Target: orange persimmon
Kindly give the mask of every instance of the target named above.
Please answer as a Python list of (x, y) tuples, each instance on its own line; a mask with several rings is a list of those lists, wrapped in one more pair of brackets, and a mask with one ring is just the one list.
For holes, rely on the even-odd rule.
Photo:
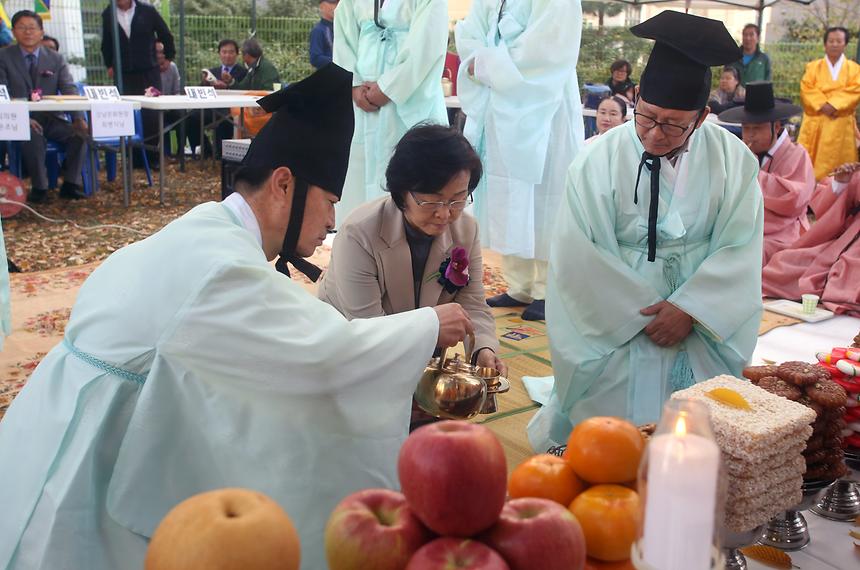
[(640, 461), (645, 445), (643, 437), (637, 428), (631, 423), (619, 418), (609, 417), (594, 417), (583, 421), (574, 428), (569, 437), (565, 457), (579, 477), (589, 483), (597, 484), (608, 483), (622, 484), (636, 479)]
[(511, 475), (508, 485), (508, 493), (511, 498), (532, 497), (549, 499), (568, 507), (573, 500), (584, 488), (583, 482), (578, 478), (571, 465), (562, 458), (549, 454), (541, 454), (529, 458), (515, 468)]
[(631, 547), (637, 537), (641, 516), (639, 495), (631, 489), (618, 485), (597, 485), (582, 492), (570, 505), (569, 510), (578, 518), (585, 537), (588, 556), (603, 561), (623, 561), (630, 557)]

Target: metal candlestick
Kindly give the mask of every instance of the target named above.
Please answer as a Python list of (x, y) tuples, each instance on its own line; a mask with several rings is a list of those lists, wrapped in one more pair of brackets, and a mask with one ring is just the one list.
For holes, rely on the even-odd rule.
[(810, 509), (813, 513), (825, 518), (838, 521), (853, 521), (860, 513), (860, 485), (853, 481), (846, 479), (840, 479), (830, 486), (817, 503)]
[(725, 560), (725, 570), (747, 570), (747, 564), (744, 555), (740, 552), (740, 548), (755, 544), (762, 531), (762, 525), (751, 530), (740, 533), (731, 531), (723, 527), (721, 537), (721, 542)]
[(815, 504), (817, 498), (832, 481), (825, 481), (813, 480), (804, 482), (802, 488), (803, 497), (798, 505), (772, 518), (766, 526), (759, 540), (760, 543), (787, 551), (795, 551), (806, 547), (810, 541), (810, 535), (806, 521), (800, 511), (805, 510)]

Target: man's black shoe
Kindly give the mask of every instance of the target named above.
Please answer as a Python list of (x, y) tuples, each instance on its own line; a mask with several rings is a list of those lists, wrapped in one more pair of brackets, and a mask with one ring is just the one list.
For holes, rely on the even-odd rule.
[(48, 196), (48, 190), (42, 189), (32, 188), (28, 195), (27, 201), (35, 204), (39, 204), (47, 202)]
[(72, 200), (83, 199), (87, 197), (83, 192), (78, 185), (68, 182), (64, 182), (61, 187), (60, 192), (60, 197), (64, 199), (70, 199)]

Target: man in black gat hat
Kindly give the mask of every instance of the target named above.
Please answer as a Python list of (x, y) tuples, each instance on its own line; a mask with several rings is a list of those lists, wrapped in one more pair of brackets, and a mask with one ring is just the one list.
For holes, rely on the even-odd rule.
[(412, 393), (436, 346), (453, 346), (473, 328), (461, 306), (452, 304), (373, 319), (346, 320), (340, 313), (273, 268), (269, 262), (280, 254), (279, 269), (288, 261), (313, 274), (302, 258), (312, 253), (334, 222), (333, 208), (341, 193), (352, 132), (351, 75), (333, 64), (261, 102), (274, 115), (251, 145), (233, 194), (222, 203), (203, 203), (147, 239), (113, 253), (80, 289), (64, 339), (38, 366), (0, 425), (0, 459), (7, 484), (0, 487), (0, 568), (19, 562), (29, 568), (142, 568), (148, 541), (159, 522), (178, 502), (203, 491), (226, 487), (253, 488), (274, 498), (292, 517), (301, 539), (303, 568), (324, 568), (323, 535), (325, 522), (340, 498), (365, 487), (397, 488), (396, 455), (408, 432)]
[(639, 424), (658, 420), (664, 402), (673, 391), (719, 374), (740, 374), (755, 345), (761, 311), (762, 199), (757, 180), (758, 162), (737, 137), (706, 120), (712, 67), (738, 60), (741, 52), (721, 22), (668, 10), (632, 28), (634, 35), (657, 40), (642, 76), (633, 121), (611, 130), (587, 148), (572, 164), (550, 258), (547, 310), (555, 383), (553, 396), (528, 427), (534, 449), (565, 442), (572, 425), (594, 415), (623, 415)]
[(758, 180), (762, 190), (764, 203), (764, 237), (763, 264), (767, 264), (772, 255), (794, 243), (809, 226), (807, 211), (816, 184), (812, 162), (805, 148), (793, 142), (783, 124), (786, 119), (802, 113), (802, 107), (774, 99), (772, 82), (760, 81), (747, 83), (747, 96), (744, 106), (724, 111), (719, 116), (720, 120), (729, 123), (741, 123), (743, 141), (759, 159), (760, 169)]

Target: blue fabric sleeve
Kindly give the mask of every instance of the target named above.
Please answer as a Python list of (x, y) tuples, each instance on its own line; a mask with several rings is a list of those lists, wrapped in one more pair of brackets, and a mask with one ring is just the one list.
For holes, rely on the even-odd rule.
[(331, 47), (325, 35), (325, 29), (321, 26), (317, 26), (312, 29), (310, 36), (310, 61), (311, 65), (318, 69), (327, 64), (332, 62), (332, 54)]

